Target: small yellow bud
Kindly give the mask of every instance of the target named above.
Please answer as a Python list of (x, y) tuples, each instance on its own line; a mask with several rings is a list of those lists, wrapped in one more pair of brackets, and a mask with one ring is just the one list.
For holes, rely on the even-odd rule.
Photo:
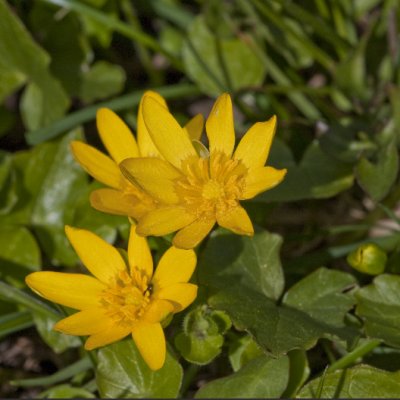
[(374, 275), (378, 275), (384, 272), (385, 267), (387, 260), (387, 255), (380, 247), (373, 243), (367, 243), (360, 246), (355, 250), (347, 255), (347, 261), (351, 267), (363, 273)]

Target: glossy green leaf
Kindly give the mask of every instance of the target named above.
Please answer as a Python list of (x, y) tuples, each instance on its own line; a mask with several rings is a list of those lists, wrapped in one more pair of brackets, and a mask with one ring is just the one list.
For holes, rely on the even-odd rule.
[[(64, 136), (59, 142), (44, 147), (43, 154), (37, 154), (41, 159), (37, 158), (31, 161), (38, 163), (45, 172), (39, 181), (37, 176), (33, 176), (30, 185), (39, 185), (39, 191), (35, 197), (31, 220), (40, 242), (49, 259), (56, 264), (63, 263), (70, 266), (75, 263), (77, 259), (69, 244), (64, 232), (64, 226), (72, 221), (74, 210), (74, 203), (87, 181), (86, 174), (75, 161), (70, 150), (70, 142), (81, 137), (79, 131), (74, 131)], [(45, 163), (43, 158), (47, 159)]]
[(356, 312), (365, 322), (364, 328), (367, 335), (374, 338), (382, 339), (389, 345), (400, 348), (400, 276), (385, 274), (376, 277), (373, 281), (373, 283), (362, 288), (356, 292), (357, 306)]
[(44, 341), (52, 348), (55, 353), (60, 353), (71, 347), (78, 347), (82, 345), (82, 341), (79, 337), (70, 335), (63, 334), (53, 330), (55, 323), (59, 321), (61, 317), (56, 318), (51, 316), (45, 315), (41, 313), (33, 313), (33, 317), (37, 330)]
[(343, 320), (345, 315), (353, 306), (355, 301), (352, 295), (346, 292), (356, 285), (356, 280), (352, 275), (339, 271), (320, 268), (304, 278), (294, 285), (285, 293), (284, 304), (297, 309), (303, 311), (315, 319), (335, 326), (344, 326)]
[(317, 394), (319, 385), (322, 385), (321, 398), (398, 398), (400, 395), (400, 372), (389, 372), (371, 367), (367, 365), (359, 365), (346, 370), (338, 370), (327, 374), (322, 378), (318, 378), (313, 380), (303, 387), (298, 395), (299, 398), (315, 398)]
[(253, 201), (294, 201), (313, 198), (321, 199), (331, 197), (351, 187), (354, 179), (351, 165), (341, 162), (322, 151), (318, 141), (312, 142), (305, 152), (302, 159), (298, 165), (296, 164), (289, 148), (280, 141), (275, 139), (272, 148), (270, 157), (267, 164), (279, 168), (287, 168), (288, 171), (283, 181), (276, 187), (256, 197)]
[(392, 142), (381, 150), (378, 155), (378, 159), (376, 164), (374, 164), (365, 157), (361, 158), (356, 168), (356, 174), (357, 180), (361, 187), (370, 195), (373, 200), (378, 201), (382, 200), (388, 193), (396, 179), (398, 173), (399, 163), (399, 159), (397, 147), (395, 142)]
[(82, 388), (72, 386), (68, 384), (63, 384), (51, 388), (46, 390), (39, 394), (39, 398), (61, 399), (82, 398), (95, 398), (96, 396), (92, 393)]
[(184, 45), (182, 51), (185, 68), (188, 75), (205, 93), (212, 95), (217, 95), (226, 90), (236, 91), (247, 87), (259, 85), (263, 80), (265, 73), (265, 67), (259, 58), (246, 43), (236, 38), (229, 39), (216, 37), (209, 29), (203, 17), (199, 15), (189, 27), (187, 35), (187, 40)]
[[(27, 88), (28, 92), (23, 96), (21, 113), (23, 118), (29, 129), (35, 129), (48, 124), (63, 115), (69, 104), (69, 99), (65, 94), (59, 82), (53, 78), (48, 69), (50, 61), (49, 55), (40, 47), (34, 42), (30, 34), (15, 15), (9, 8), (4, 0), (0, 0), (0, 19), (2, 22), (0, 28), (0, 57), (4, 66), (11, 70), (20, 74), (18, 80), (22, 76), (29, 79), (31, 83)], [(35, 116), (31, 118), (31, 111)]]
[(90, 102), (107, 98), (117, 94), (122, 90), (125, 82), (125, 71), (119, 66), (103, 61), (99, 61), (92, 65), (91, 69), (83, 75), (83, 79), (80, 91), (80, 95), (83, 101)]
[(1, 250), (0, 259), (0, 264), (2, 265), (2, 269), (0, 269), (0, 273), (5, 272), (3, 268), (11, 268), (14, 266), (21, 266), (33, 271), (39, 269), (41, 264), (41, 256), (39, 247), (34, 237), (28, 229), (19, 226), (3, 225), (0, 228), (0, 246)]
[(222, 289), (226, 287), (230, 284), (238, 284), (239, 282), (243, 285), (257, 290), (272, 299), (278, 299), (283, 291), (284, 283), (284, 278), (279, 254), (282, 243), (282, 238), (278, 235), (270, 233), (266, 231), (259, 231), (251, 238), (236, 235), (221, 229), (216, 231), (207, 243), (206, 247), (199, 261), (198, 272), (198, 276), (199, 282), (203, 285)]
[(318, 339), (326, 334), (336, 335), (344, 339), (352, 338), (353, 332), (345, 328), (337, 328), (314, 319), (304, 312), (285, 306), (278, 306), (271, 300), (260, 293), (243, 286), (232, 286), (228, 289), (217, 293), (209, 298), (209, 304), (216, 309), (225, 311), (231, 318), (237, 329), (247, 331), (263, 349), (277, 356), (284, 354), (294, 349), (309, 349), (313, 347)]
[(168, 351), (164, 366), (159, 371), (152, 371), (143, 360), (132, 339), (127, 339), (100, 349), (98, 353), (98, 361), (96, 377), (98, 387), (101, 397), (122, 398), (173, 398), (177, 396), (180, 388), (183, 374), (182, 368), (171, 353)]
[(84, 35), (79, 17), (72, 13), (65, 14), (62, 18), (58, 17), (56, 8), (48, 5), (43, 2), (37, 1), (32, 5), (32, 9), (29, 14), (30, 29), (40, 38), (40, 42), (43, 47), (51, 56), (51, 62), (50, 69), (52, 73), (60, 82), (68, 94), (75, 96), (78, 94), (81, 83), (82, 70), (87, 68), (87, 61), (91, 58), (88, 40)]
[(212, 381), (203, 386), (196, 394), (195, 398), (279, 398), (284, 391), (288, 383), (289, 367), (289, 361), (287, 355), (276, 359), (263, 355), (251, 361), (240, 370), (232, 375)]

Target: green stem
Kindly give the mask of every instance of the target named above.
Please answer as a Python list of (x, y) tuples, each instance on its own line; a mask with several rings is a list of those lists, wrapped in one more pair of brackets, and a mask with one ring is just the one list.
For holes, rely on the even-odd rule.
[(49, 376), (37, 378), (30, 379), (16, 380), (12, 380), (10, 383), (14, 386), (24, 387), (41, 386), (46, 386), (55, 384), (68, 379), (80, 373), (90, 369), (91, 365), (89, 358), (83, 358), (61, 370)]
[[(96, 104), (70, 114), (49, 126), (26, 134), (26, 139), (29, 145), (35, 145), (58, 136), (84, 123), (92, 120), (95, 118), (97, 110), (102, 107), (107, 107), (117, 111), (133, 108), (138, 105), (145, 90), (140, 90), (109, 101), (98, 103)], [(154, 89), (167, 99), (171, 99), (200, 94), (201, 92), (196, 86), (187, 84), (174, 85), (166, 86)]]
[(181, 396), (185, 397), (186, 393), (190, 386), (193, 380), (197, 375), (200, 368), (200, 366), (195, 364), (189, 364), (189, 367), (187, 368), (185, 373), (183, 377), (181, 388)]
[(332, 364), (330, 366), (327, 371), (331, 372), (340, 369), (346, 368), (357, 362), (359, 358), (364, 356), (380, 345), (382, 341), (375, 339), (366, 341), (366, 342), (359, 346), (354, 350)]

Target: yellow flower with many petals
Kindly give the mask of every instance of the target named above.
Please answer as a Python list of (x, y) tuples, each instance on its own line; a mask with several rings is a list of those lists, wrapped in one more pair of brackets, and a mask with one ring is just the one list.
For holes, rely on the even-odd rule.
[(41, 271), (27, 275), (26, 282), (31, 289), (45, 298), (80, 311), (60, 321), (54, 326), (55, 330), (72, 335), (89, 335), (84, 347), (89, 350), (112, 343), (131, 334), (143, 358), (153, 371), (163, 367), (166, 353), (166, 343), (161, 322), (171, 313), (179, 312), (193, 302), (197, 294), (197, 286), (187, 283), (193, 273), (196, 263), (196, 256), (193, 250), (184, 250), (173, 247), (164, 252), (153, 275), (153, 261), (146, 239), (137, 235), (134, 226), (131, 227), (128, 249), (128, 266), (118, 250), (91, 232), (66, 226), (66, 233), (69, 240), (85, 266), (94, 275)]
[(121, 170), (130, 181), (140, 187), (157, 202), (157, 206), (138, 219), (137, 234), (159, 236), (178, 231), (173, 240), (173, 244), (180, 248), (193, 248), (210, 232), (216, 222), (221, 226), (239, 234), (250, 235), (254, 234), (252, 222), (238, 201), (249, 199), (279, 184), (286, 174), (286, 169), (279, 170), (265, 165), (276, 128), (276, 117), (254, 124), (243, 137), (234, 151), (235, 137), (232, 104), (229, 94), (223, 94), (217, 99), (206, 122), (206, 130), (209, 142), (209, 152), (204, 148), (198, 152), (193, 144), (171, 114), (158, 102), (150, 96), (145, 96), (143, 102), (143, 118), (151, 138), (164, 159), (145, 158), (127, 159), (120, 164)]
[[(82, 167), (94, 178), (109, 187), (96, 190), (91, 193), (90, 200), (92, 207), (104, 212), (119, 215), (126, 215), (136, 219), (142, 216), (147, 212), (157, 207), (157, 200), (148, 195), (137, 185), (124, 178), (120, 171), (118, 164), (126, 158), (147, 157), (162, 157), (152, 141), (143, 119), (141, 101), (139, 107), (137, 141), (127, 125), (110, 109), (102, 108), (98, 110), (96, 120), (100, 137), (111, 158), (95, 148), (81, 141), (72, 141), (71, 146), (73, 154)], [(199, 139), (203, 130), (204, 120), (201, 115), (196, 115), (183, 129), (185, 134), (193, 140)], [(148, 90), (144, 95), (151, 98), (167, 110), (167, 105), (164, 99), (158, 94)]]

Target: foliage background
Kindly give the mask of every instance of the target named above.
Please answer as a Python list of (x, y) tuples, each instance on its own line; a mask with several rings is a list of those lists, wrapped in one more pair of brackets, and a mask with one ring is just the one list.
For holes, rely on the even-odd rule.
[[(400, 116), (399, 61), (399, 6), (397, 0), (315, 0), (306, 2), (291, 0), (135, 0), (0, 0), (0, 368), (1, 394), (5, 397), (37, 396), (46, 397), (192, 397), (400, 397), (399, 369), (400, 327), (400, 260), (398, 157)], [(253, 123), (277, 114), (279, 126), (268, 164), (289, 169), (286, 180), (279, 186), (244, 205), (258, 227), (254, 239), (242, 238), (219, 229), (198, 249), (199, 263), (195, 279), (202, 288), (198, 300), (185, 317), (176, 318), (168, 328), (170, 348), (165, 368), (152, 374), (142, 362), (131, 340), (105, 347), (90, 359), (81, 348), (81, 340), (53, 333), (50, 327), (61, 317), (60, 310), (27, 291), (23, 277), (35, 270), (81, 271), (78, 261), (63, 233), (65, 224), (89, 229), (124, 248), (128, 232), (128, 220), (92, 210), (87, 196), (96, 186), (74, 161), (68, 147), (71, 139), (82, 138), (101, 149), (94, 122), (96, 109), (102, 105), (117, 111), (135, 131), (138, 101), (145, 89), (157, 89), (168, 101), (171, 110), (182, 123), (199, 111), (207, 116), (214, 97), (226, 90), (233, 95), (238, 138)], [(367, 242), (379, 245), (378, 258), (362, 258), (354, 270), (346, 261), (346, 256)], [(152, 238), (151, 245), (157, 258), (169, 246), (169, 240)], [(379, 251), (389, 256), (384, 272)]]

